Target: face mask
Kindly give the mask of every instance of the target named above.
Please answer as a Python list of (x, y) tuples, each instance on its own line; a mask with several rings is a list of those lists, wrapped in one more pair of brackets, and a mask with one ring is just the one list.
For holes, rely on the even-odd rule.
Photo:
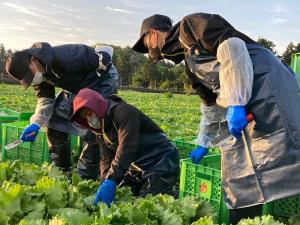
[(93, 113), (91, 116), (87, 116), (87, 118), (86, 116), (87, 122), (89, 125), (90, 126), (93, 128), (98, 129), (102, 128), (101, 127), (100, 121), (97, 116)]
[(43, 73), (38, 71), (37, 70), (32, 81), (31, 85), (36, 86), (34, 85), (38, 85), (43, 82)]
[(160, 60), (164, 58), (161, 56), (161, 53), (159, 48), (158, 46), (155, 48), (151, 48), (151, 46), (148, 50), (149, 54), (148, 52), (148, 55), (150, 59), (150, 60), (155, 62)]
[(158, 46), (158, 38), (157, 41), (157, 46), (154, 48), (151, 47), (149, 41), (150, 43), (149, 39), (150, 41), (150, 36), (148, 39), (148, 44), (147, 42), (148, 48), (148, 55), (150, 60), (155, 62), (160, 60), (164, 58), (161, 56), (161, 52), (159, 47)]

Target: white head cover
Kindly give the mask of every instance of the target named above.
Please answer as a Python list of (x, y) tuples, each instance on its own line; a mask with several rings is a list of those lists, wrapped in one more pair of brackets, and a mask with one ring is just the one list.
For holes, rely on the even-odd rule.
[(103, 52), (107, 52), (111, 57), (112, 59), (113, 53), (113, 48), (111, 46), (103, 45), (96, 45), (95, 50), (96, 53), (98, 53), (102, 51)]

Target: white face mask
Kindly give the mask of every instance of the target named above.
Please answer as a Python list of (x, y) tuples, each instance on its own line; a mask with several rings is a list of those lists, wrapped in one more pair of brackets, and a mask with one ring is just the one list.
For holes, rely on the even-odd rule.
[(97, 116), (93, 113), (91, 116), (86, 116), (87, 122), (90, 126), (96, 129), (100, 129), (101, 128), (101, 124), (100, 121)]
[(34, 85), (38, 85), (43, 82), (43, 73), (38, 71), (37, 70), (32, 81), (31, 85), (36, 86)]

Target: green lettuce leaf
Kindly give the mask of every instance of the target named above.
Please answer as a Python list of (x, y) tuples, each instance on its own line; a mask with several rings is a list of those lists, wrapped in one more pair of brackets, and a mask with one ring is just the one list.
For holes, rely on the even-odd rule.
[(30, 220), (25, 219), (21, 220), (18, 224), (19, 225), (48, 225), (48, 223), (44, 220), (38, 219), (40, 220)]
[(63, 219), (68, 225), (89, 225), (93, 223), (94, 221), (94, 219), (87, 213), (89, 212), (85, 212), (82, 210), (70, 208), (62, 208), (60, 209), (52, 210), (52, 214), (54, 214), (54, 212), (56, 212), (58, 217)]
[(51, 208), (58, 208), (65, 207), (67, 204), (67, 196), (66, 189), (67, 191), (66, 185), (68, 185), (64, 182), (61, 182), (49, 177), (45, 176), (36, 182), (36, 186), (34, 188), (35, 191), (39, 193), (43, 193), (45, 196), (45, 201), (48, 207)]
[(0, 189), (0, 208), (4, 210), (7, 216), (11, 217), (15, 217), (22, 216), (23, 212), (21, 206), (21, 201), (24, 191), (24, 189), (22, 185), (18, 184), (13, 185), (7, 182), (5, 182)]
[(10, 218), (3, 209), (0, 209), (0, 224), (3, 225), (8, 225), (10, 220)]
[(213, 218), (211, 217), (203, 217), (201, 218), (197, 221), (194, 222), (190, 225), (215, 225), (213, 221)]
[(239, 222), (238, 225), (284, 225), (283, 223), (276, 221), (275, 221), (273, 217), (269, 215), (265, 216), (259, 217), (257, 217), (253, 219), (244, 219)]

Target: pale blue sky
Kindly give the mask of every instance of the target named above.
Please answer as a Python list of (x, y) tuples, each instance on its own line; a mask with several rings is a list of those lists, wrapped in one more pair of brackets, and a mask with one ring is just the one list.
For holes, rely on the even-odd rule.
[(165, 14), (172, 18), (175, 23), (181, 19), (186, 15), (195, 12), (206, 12), (219, 14), (229, 21), (232, 25), (244, 33), (255, 39), (262, 36), (275, 42), (277, 50), (281, 53), (286, 47), (289, 42), (300, 42), (300, 1), (294, 0), (253, 0), (249, 1), (243, 0), (174, 0), (170, 1), (156, 0), (54, 0), (0, 0), (0, 43), (4, 44), (6, 48), (19, 49), (27, 48), (33, 43), (37, 41), (46, 41), (53, 45), (68, 43), (84, 43), (90, 45), (99, 42), (103, 42), (122, 46), (131, 45), (138, 39), (140, 29), (140, 25), (143, 19), (155, 13)]

